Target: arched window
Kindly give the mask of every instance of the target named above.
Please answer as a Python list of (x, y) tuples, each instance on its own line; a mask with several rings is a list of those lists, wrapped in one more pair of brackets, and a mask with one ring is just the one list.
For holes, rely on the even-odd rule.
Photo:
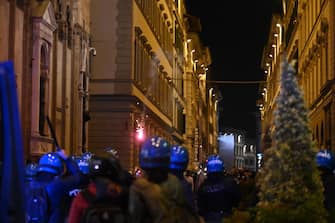
[(243, 150), (241, 154), (242, 155), (244, 155), (247, 151), (247, 145), (243, 145)]
[(241, 143), (242, 137), (241, 135), (238, 135), (238, 140), (237, 138), (238, 143)]
[(54, 33), (57, 27), (57, 24), (53, 7), (53, 1), (44, 1), (46, 4), (38, 4), (37, 8), (31, 12), (32, 26), (32, 40), (33, 38), (32, 47), (31, 74), (31, 83), (26, 83), (31, 85), (31, 95), (29, 95), (31, 98), (31, 111), (30, 115), (31, 125), (30, 149), (32, 154), (41, 154), (52, 150), (52, 140), (45, 140), (45, 137), (50, 136), (46, 122), (46, 115), (48, 115), (50, 111), (55, 109), (50, 107), (50, 85), (51, 56), (53, 53)]
[(44, 136), (46, 135), (45, 124), (46, 117), (47, 113), (47, 90), (48, 70), (49, 69), (48, 62), (48, 58), (47, 47), (44, 45), (41, 46), (40, 59), (40, 79), (39, 104), (39, 131), (40, 135)]

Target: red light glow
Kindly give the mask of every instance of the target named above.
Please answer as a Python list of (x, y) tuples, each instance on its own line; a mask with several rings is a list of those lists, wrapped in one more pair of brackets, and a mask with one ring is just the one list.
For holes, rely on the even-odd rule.
[(144, 128), (142, 127), (140, 127), (136, 129), (137, 137), (137, 139), (141, 141), (145, 138), (144, 133)]

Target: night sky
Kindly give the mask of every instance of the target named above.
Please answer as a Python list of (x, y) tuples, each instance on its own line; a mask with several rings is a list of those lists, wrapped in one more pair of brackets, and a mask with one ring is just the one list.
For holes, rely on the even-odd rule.
[(257, 111), (256, 100), (259, 96), (258, 91), (258, 84), (253, 83), (235, 84), (219, 83), (214, 81), (258, 81), (264, 79), (264, 73), (261, 69), (261, 65), (262, 51), (267, 41), (272, 12), (274, 8), (274, 3), (270, 0), (245, 0), (241, 1), (213, 0), (185, 0), (187, 7), (188, 14), (196, 16), (200, 18), (202, 29), (200, 36), (204, 45), (210, 48), (212, 59), (212, 63), (210, 67), (210, 79), (220, 91), (222, 95), (220, 119), (220, 130), (227, 128), (232, 128), (247, 131), (247, 137), (253, 138), (256, 134), (256, 125), (255, 112)]

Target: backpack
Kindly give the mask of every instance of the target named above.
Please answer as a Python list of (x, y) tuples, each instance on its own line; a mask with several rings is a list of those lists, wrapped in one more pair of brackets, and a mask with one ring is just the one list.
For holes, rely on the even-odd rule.
[[(161, 193), (163, 198), (167, 202), (164, 202), (167, 206), (168, 213), (166, 214), (164, 219), (162, 219), (161, 223), (199, 223), (200, 219), (196, 212), (186, 200), (185, 189), (180, 181), (175, 176), (170, 174), (166, 182), (159, 185), (161, 189)], [(171, 196), (174, 192), (176, 196)], [(183, 194), (178, 196), (180, 192)], [(169, 188), (174, 188), (172, 191)], [(180, 198), (182, 195), (183, 199)], [(173, 186), (171, 187), (171, 185), (175, 185)]]
[(27, 223), (44, 223), (48, 222), (49, 216), (49, 206), (48, 197), (45, 185), (39, 182), (33, 181), (26, 184), (26, 217)]
[[(134, 182), (133, 190), (138, 194), (139, 198), (145, 207), (144, 210), (148, 210), (145, 214), (145, 221), (151, 222), (168, 223), (199, 223), (200, 219), (195, 211), (188, 203), (185, 198), (184, 200), (177, 195), (176, 197), (170, 196), (172, 192), (173, 193), (183, 193), (183, 189), (181, 184), (176, 177), (171, 175), (166, 183), (161, 184), (161, 185), (149, 182), (146, 178), (139, 178)], [(172, 187), (177, 189), (171, 191), (169, 188), (172, 184)], [(157, 216), (154, 216), (156, 212)]]
[(111, 203), (110, 199), (105, 199), (101, 200), (97, 199), (95, 195), (90, 192), (90, 191), (86, 189), (81, 192), (81, 193), (86, 200), (88, 201), (89, 205), (87, 209), (84, 212), (81, 219), (81, 223), (124, 223), (128, 222), (128, 216), (127, 211), (123, 210), (122, 208)]
[(196, 212), (192, 209), (188, 203), (180, 204), (176, 202), (172, 202), (172, 204), (168, 210), (168, 214), (166, 215), (166, 219), (164, 219), (160, 222), (163, 223), (200, 223), (200, 219)]

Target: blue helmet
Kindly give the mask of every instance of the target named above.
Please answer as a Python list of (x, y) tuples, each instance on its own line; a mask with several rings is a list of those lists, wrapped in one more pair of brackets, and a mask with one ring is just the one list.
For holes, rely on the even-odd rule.
[(215, 154), (208, 156), (207, 167), (207, 172), (209, 173), (218, 172), (222, 172), (224, 169), (224, 163), (222, 159), (221, 159), (219, 155)]
[(32, 180), (37, 174), (38, 168), (38, 164), (34, 163), (30, 163), (26, 165), (25, 170), (25, 178), (28, 180)]
[(86, 152), (82, 154), (81, 158), (85, 160), (90, 160), (94, 154), (90, 152)]
[(175, 145), (171, 147), (170, 161), (170, 165), (169, 167), (170, 169), (181, 170), (185, 170), (187, 167), (189, 160), (189, 155), (187, 149), (181, 146)]
[(89, 172), (89, 159), (85, 159), (81, 157), (83, 156), (77, 156), (73, 157), (73, 159), (77, 164), (81, 173), (86, 174), (90, 173)]
[(139, 157), (139, 163), (141, 168), (143, 169), (150, 168), (165, 167), (169, 168), (170, 154), (170, 146), (169, 144), (164, 138), (155, 136), (157, 137), (152, 137), (145, 140), (141, 148), (140, 154)]
[(330, 150), (325, 149), (321, 149), (316, 155), (316, 163), (318, 167), (323, 167), (327, 168), (331, 170), (334, 170), (335, 166), (335, 160), (333, 154)]
[(38, 172), (46, 172), (58, 175), (60, 175), (64, 172), (64, 168), (62, 160), (60, 156), (56, 153), (46, 153), (41, 157), (39, 161)]

